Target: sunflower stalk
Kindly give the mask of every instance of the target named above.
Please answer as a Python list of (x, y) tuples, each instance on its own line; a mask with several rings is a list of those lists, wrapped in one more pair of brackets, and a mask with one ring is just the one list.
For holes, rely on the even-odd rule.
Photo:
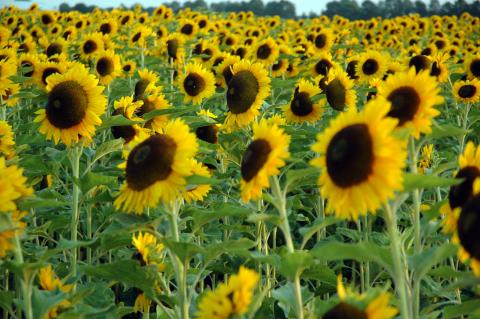
[[(79, 205), (80, 189), (78, 184), (80, 165), (80, 159), (83, 149), (81, 145), (77, 144), (71, 149), (70, 158), (71, 165), (72, 169), (73, 186), (72, 193), (72, 201), (71, 232), (71, 238), (72, 242), (76, 242), (78, 235), (79, 209)], [(73, 278), (77, 278), (77, 249), (75, 246), (72, 250), (70, 258), (71, 270), (71, 274)], [(73, 288), (73, 292), (77, 291), (76, 290), (76, 285), (74, 282)]]
[(411, 313), (411, 309), (409, 305), (409, 295), (407, 283), (408, 283), (406, 262), (403, 257), (401, 244), (397, 224), (396, 210), (391, 207), (389, 203), (385, 203), (385, 218), (391, 243), (390, 245), (394, 266), (395, 280), (395, 287), (399, 298), (401, 318), (408, 319), (412, 318)]
[[(183, 264), (178, 257), (172, 254), (172, 260), (176, 267), (176, 271), (175, 269), (177, 279), (178, 299), (180, 300), (181, 308), (180, 306), (181, 316), (182, 319), (189, 319), (189, 300), (187, 290), (187, 273), (188, 265), (186, 260)], [(170, 220), (171, 234), (175, 241), (178, 242), (180, 241), (180, 234), (178, 226), (179, 211), (180, 205), (178, 202), (175, 202), (170, 205), (166, 205), (169, 214)]]
[[(281, 189), (277, 176), (271, 176), (270, 179), (270, 183), (272, 188), (272, 192), (275, 200), (274, 203), (279, 213), (282, 220), (281, 228), (283, 232), (286, 242), (287, 248), (289, 253), (294, 253), (295, 249), (293, 243), (287, 212), (286, 205), (286, 191)], [(297, 273), (293, 281), (295, 297), (297, 318), (302, 319), (304, 318), (303, 308), (303, 304), (301, 291), (300, 278), (299, 274)]]
[[(33, 319), (32, 302), (32, 290), (31, 281), (26, 274), (24, 269), (22, 272), (23, 276), (20, 278), (20, 282), (23, 301), (23, 309), (26, 319)], [(23, 265), (24, 263), (22, 248), (20, 240), (16, 230), (14, 238), (15, 242), (14, 253), (15, 259), (18, 264)], [(14, 225), (11, 226), (14, 227)]]

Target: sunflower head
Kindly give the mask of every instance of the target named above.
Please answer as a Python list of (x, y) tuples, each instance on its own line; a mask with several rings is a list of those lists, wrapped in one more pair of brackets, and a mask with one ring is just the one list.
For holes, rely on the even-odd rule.
[(98, 75), (101, 84), (106, 85), (110, 84), (110, 83), (120, 72), (121, 65), (120, 64), (120, 57), (115, 54), (113, 50), (101, 51), (96, 57), (95, 68)]
[(346, 108), (352, 108), (356, 107), (356, 93), (353, 89), (353, 82), (349, 78), (347, 74), (341, 69), (337, 67), (333, 69), (329, 72), (328, 79), (324, 91), (325, 92), (327, 101), (332, 108), (339, 111), (343, 111)]
[(476, 78), (471, 79), (473, 80), (459, 81), (455, 82), (453, 89), (453, 94), (456, 100), (460, 102), (469, 103), (477, 103), (480, 99), (480, 80)]
[(211, 97), (215, 92), (215, 79), (213, 74), (209, 71), (205, 69), (199, 64), (191, 63), (186, 66), (184, 75), (180, 76), (178, 81), (181, 90), (185, 95), (184, 102), (191, 102), (194, 104), (200, 104), (204, 98)]
[(308, 122), (313, 123), (318, 121), (323, 113), (323, 107), (326, 101), (322, 100), (318, 101), (319, 95), (321, 92), (320, 88), (319, 88), (310, 82), (304, 79), (300, 79), (295, 88), (290, 103), (284, 106), (285, 117), (289, 122), (298, 123)]

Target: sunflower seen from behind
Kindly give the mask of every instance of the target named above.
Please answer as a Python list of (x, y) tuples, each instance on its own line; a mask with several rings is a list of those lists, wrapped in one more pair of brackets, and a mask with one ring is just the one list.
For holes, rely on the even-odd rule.
[(195, 135), (191, 133), (188, 126), (179, 118), (168, 123), (160, 134), (154, 135), (135, 146), (129, 154), (125, 166), (126, 179), (121, 188), (120, 193), (114, 204), (117, 209), (132, 213), (141, 214), (148, 207), (155, 208), (159, 202), (169, 203), (179, 197), (186, 187), (186, 177), (191, 176), (191, 161), (198, 149), (198, 144)]
[(268, 120), (263, 119), (258, 123), (254, 123), (253, 128), (253, 139), (244, 152), (241, 163), (241, 181), (240, 185), (241, 191), (241, 197), (244, 202), (260, 199), (264, 188), (268, 188), (270, 184), (269, 179), (271, 176), (275, 176), (279, 174), (279, 169), (285, 165), (285, 161), (289, 156), (289, 152), (290, 136), (275, 124), (268, 123)]
[(101, 124), (100, 116), (105, 112), (107, 100), (103, 93), (104, 87), (98, 85), (98, 80), (83, 67), (78, 64), (63, 74), (54, 74), (48, 77), (46, 90), (48, 94), (48, 99), (45, 107), (36, 112), (37, 116), (34, 121), (40, 123), (40, 132), (45, 135), (47, 139), (52, 140), (57, 145), (60, 141), (66, 145), (70, 146), (75, 143), (84, 138), (88, 141), (92, 139), (95, 133), (95, 127)]
[(325, 87), (324, 91), (326, 95), (326, 99), (329, 105), (334, 109), (338, 111), (342, 111), (348, 108), (355, 108), (357, 99), (355, 90), (353, 88), (354, 86), (352, 80), (348, 76), (342, 69), (338, 68), (331, 69), (328, 76), (326, 80)]
[(407, 127), (412, 129), (413, 136), (418, 139), (421, 133), (427, 134), (431, 132), (432, 119), (441, 113), (433, 106), (443, 103), (443, 101), (438, 84), (435, 78), (429, 75), (428, 71), (423, 71), (417, 74), (414, 68), (410, 68), (407, 72), (400, 72), (388, 77), (385, 81), (380, 84), (378, 88), (377, 98), (379, 98), (391, 106), (387, 116), (398, 119), (398, 127)]
[(201, 104), (203, 99), (211, 97), (215, 92), (215, 79), (213, 74), (209, 71), (204, 68), (199, 64), (194, 63), (190, 63), (185, 67), (185, 71), (178, 81), (180, 89), (184, 94), (184, 102), (187, 103), (191, 102), (195, 105)]
[(297, 84), (292, 95), (290, 102), (284, 106), (285, 117), (288, 122), (293, 123), (304, 123), (302, 122), (314, 123), (320, 119), (323, 113), (325, 100), (320, 100), (320, 96), (321, 90), (309, 81), (305, 79), (300, 79)]
[(388, 105), (373, 100), (360, 113), (354, 108), (349, 109), (346, 113), (342, 113), (329, 123), (329, 127), (319, 134), (316, 143), (312, 146), (312, 150), (319, 153), (319, 157), (312, 160), (312, 165), (320, 168), (321, 172), (319, 183), (322, 196), (328, 200), (327, 211), (343, 219), (357, 220), (360, 215), (365, 215), (369, 210), (372, 214), (389, 199), (393, 197), (394, 192), (402, 188), (403, 172), (407, 153), (405, 149), (406, 143), (394, 137), (392, 133), (397, 124), (397, 120), (385, 117), (388, 111)]
[(265, 99), (270, 94), (270, 79), (264, 67), (259, 63), (253, 63), (247, 60), (242, 60), (232, 66), (232, 76), (227, 85), (226, 95), (228, 111), (225, 123), (226, 130), (232, 130), (249, 125), (260, 114), (259, 110)]

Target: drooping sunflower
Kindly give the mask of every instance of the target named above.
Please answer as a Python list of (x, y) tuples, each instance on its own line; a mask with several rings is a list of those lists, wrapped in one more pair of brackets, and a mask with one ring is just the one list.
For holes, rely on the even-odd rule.
[(215, 79), (213, 74), (209, 71), (204, 68), (199, 64), (193, 63), (189, 63), (185, 68), (185, 72), (179, 77), (178, 81), (181, 92), (185, 93), (184, 100), (185, 103), (189, 103), (191, 102), (195, 105), (201, 104), (203, 99), (211, 97), (215, 92)]
[(353, 82), (343, 70), (337, 67), (337, 68), (332, 69), (329, 73), (324, 91), (325, 92), (327, 101), (332, 108), (339, 111), (343, 111), (346, 108), (356, 108), (356, 93), (353, 87)]
[(258, 200), (261, 196), (263, 188), (268, 188), (270, 184), (269, 177), (279, 174), (279, 169), (285, 165), (285, 161), (289, 156), (289, 150), (290, 136), (284, 133), (284, 131), (275, 124), (269, 124), (264, 118), (258, 123), (254, 123), (253, 128), (253, 140), (248, 146), (243, 155), (241, 165), (241, 196), (243, 201)]
[(326, 312), (323, 314), (322, 319), (393, 319), (398, 312), (396, 308), (389, 306), (390, 300), (390, 294), (383, 292), (379, 293), (375, 296), (368, 294), (366, 296), (350, 291), (347, 292), (341, 280), (341, 276), (339, 276), (337, 288), (337, 293), (340, 301)]
[(421, 133), (430, 133), (433, 118), (441, 113), (433, 107), (443, 102), (443, 98), (440, 94), (438, 84), (435, 78), (431, 77), (428, 71), (417, 73), (414, 68), (410, 68), (410, 71), (398, 73), (389, 77), (379, 85), (378, 89), (377, 98), (383, 99), (387, 100), (391, 106), (387, 116), (398, 119), (398, 127), (409, 127), (413, 129), (413, 136), (418, 139)]
[(102, 34), (98, 32), (94, 33), (90, 33), (83, 37), (79, 44), (80, 48), (80, 54), (84, 59), (88, 59), (92, 57), (99, 52), (103, 50), (104, 50), (104, 44)]
[[(152, 111), (157, 110), (167, 109), (171, 107), (169, 102), (161, 92), (160, 88), (155, 88), (148, 96), (142, 99), (143, 104), (136, 112), (137, 116), (141, 117), (146, 114)], [(168, 115), (157, 115), (147, 121), (144, 125), (145, 128), (151, 129), (159, 133), (168, 121)]]
[(101, 123), (100, 117), (105, 111), (107, 100), (103, 94), (104, 86), (98, 86), (98, 80), (80, 65), (76, 64), (75, 66), (67, 71), (63, 74), (53, 74), (47, 78), (47, 84), (48, 100), (45, 107), (36, 112), (37, 116), (34, 121), (40, 123), (40, 132), (46, 135), (46, 139), (53, 139), (54, 143), (58, 144), (61, 140), (65, 145), (69, 146), (83, 138), (90, 141), (95, 133), (95, 127)]
[(12, 129), (8, 123), (8, 122), (4, 121), (0, 121), (0, 156), (3, 156), (9, 159), (15, 155), (15, 151), (14, 147), (15, 147), (14, 137)]
[(433, 57), (430, 71), (430, 75), (436, 78), (438, 82), (442, 83), (447, 81), (448, 79), (448, 74), (447, 61), (449, 57), (448, 53), (439, 53)]
[(469, 79), (478, 78), (480, 78), (480, 55), (478, 54), (476, 55), (470, 55), (465, 59), (464, 66), (465, 72), (466, 72)]
[(379, 102), (375, 99), (367, 104), (365, 108), (359, 112), (354, 108), (350, 108), (346, 113), (341, 113), (331, 122), (326, 130), (318, 135), (317, 141), (311, 148), (321, 155), (310, 162), (321, 169), (321, 173), (319, 181), (322, 196), (328, 199), (327, 211), (345, 219), (357, 220), (360, 215), (364, 215), (369, 211), (373, 213), (402, 187), (403, 171), (406, 157), (405, 142), (399, 140), (393, 136), (392, 132), (396, 126), (397, 120), (385, 117), (389, 109), (388, 104)]
[(284, 106), (285, 117), (288, 122), (295, 123), (301, 123), (305, 122), (314, 123), (318, 121), (323, 113), (325, 100), (314, 101), (314, 99), (319, 99), (320, 89), (309, 81), (304, 79), (300, 79), (297, 84), (292, 95), (290, 102)]
[(185, 39), (183, 35), (179, 33), (171, 33), (166, 39), (165, 41), (167, 54), (168, 58), (175, 63), (180, 63), (183, 61), (185, 53), (185, 49), (184, 47), (185, 43)]
[[(190, 203), (194, 201), (202, 201), (207, 195), (210, 191), (212, 187), (208, 184), (201, 184), (197, 185), (188, 186), (186, 191), (183, 196), (186, 202)], [(211, 173), (207, 167), (201, 163), (193, 159), (191, 161), (192, 175), (196, 175), (206, 177), (210, 177)]]
[(140, 78), (135, 85), (134, 92), (134, 96), (135, 100), (138, 100), (143, 98), (149, 94), (156, 89), (156, 85), (158, 81), (158, 76), (155, 72), (145, 69), (141, 70), (139, 70), (138, 73)]
[(231, 130), (246, 126), (252, 122), (259, 115), (259, 110), (265, 98), (269, 95), (270, 89), (270, 79), (262, 64), (258, 63), (253, 63), (247, 60), (241, 60), (231, 68), (232, 76), (228, 84), (226, 93), (227, 105), (229, 110), (225, 122), (225, 126), (227, 130)]
[(141, 214), (146, 207), (156, 207), (159, 201), (168, 203), (176, 199), (185, 189), (187, 176), (191, 175), (191, 160), (197, 152), (198, 145), (194, 134), (189, 131), (189, 127), (180, 119), (175, 119), (167, 124), (160, 134), (154, 135), (137, 145), (129, 154), (126, 163), (126, 180), (122, 186), (119, 195), (114, 204), (117, 209)]
[(359, 80), (363, 82), (367, 82), (373, 78), (383, 77), (383, 76), (387, 69), (387, 62), (384, 56), (380, 52), (374, 51), (367, 51), (359, 57), (359, 60), (356, 66), (356, 74), (359, 78)]
[(456, 100), (460, 102), (469, 103), (477, 103), (480, 99), (480, 80), (476, 78), (471, 79), (473, 80), (459, 81), (455, 82), (453, 89), (453, 94)]
[(442, 206), (440, 211), (443, 217), (442, 223), (443, 227), (442, 230), (446, 233), (454, 233), (457, 228), (457, 221), (462, 207), (473, 197), (474, 191), (473, 185), (475, 180), (480, 177), (480, 148), (476, 147), (470, 140), (466, 145), (464, 152), (458, 157), (459, 170), (455, 173), (455, 178), (464, 180), (459, 184), (451, 186), (448, 197), (448, 202)]
[(97, 57), (96, 55), (95, 69), (98, 75), (100, 83), (104, 85), (110, 84), (113, 79), (118, 76), (121, 71), (120, 58), (113, 50), (106, 50), (98, 53)]
[(430, 70), (432, 62), (430, 57), (423, 55), (416, 55), (409, 59), (408, 63), (408, 67), (410, 68), (414, 67), (416, 72), (417, 73), (418, 73), (425, 70)]
[[(140, 125), (136, 124), (131, 125), (113, 126), (111, 130), (114, 138), (123, 138), (126, 144), (136, 144), (140, 140), (144, 140), (148, 136), (144, 129)], [(125, 96), (114, 102), (114, 109), (113, 115), (122, 115), (126, 118), (132, 120), (142, 120), (136, 116), (136, 112), (143, 104), (142, 100), (137, 101), (133, 101), (133, 98), (130, 96)]]

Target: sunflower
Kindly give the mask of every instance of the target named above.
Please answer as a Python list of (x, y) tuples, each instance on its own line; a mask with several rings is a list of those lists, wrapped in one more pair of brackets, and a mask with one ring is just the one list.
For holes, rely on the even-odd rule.
[(350, 108), (346, 113), (342, 113), (329, 123), (329, 127), (322, 133), (318, 134), (318, 141), (311, 148), (321, 155), (310, 162), (321, 169), (321, 175), (319, 181), (322, 196), (328, 199), (328, 212), (333, 212), (339, 217), (346, 219), (358, 220), (359, 215), (364, 215), (369, 211), (373, 213), (388, 199), (392, 197), (395, 191), (401, 189), (403, 177), (402, 173), (406, 158), (405, 143), (395, 138), (392, 133), (398, 121), (384, 116), (388, 113), (388, 104), (379, 102), (375, 99), (367, 104), (363, 110), (359, 112), (354, 108)]
[(134, 148), (128, 156), (126, 163), (126, 180), (122, 186), (119, 195), (114, 204), (117, 209), (141, 214), (146, 207), (156, 207), (159, 201), (166, 202), (172, 202), (185, 190), (186, 182), (185, 178), (191, 174), (191, 160), (197, 152), (198, 145), (194, 134), (190, 133), (189, 128), (181, 119), (175, 119), (167, 124), (160, 134), (149, 137)]
[(228, 84), (226, 93), (227, 105), (229, 110), (225, 121), (225, 125), (228, 130), (245, 126), (249, 124), (258, 116), (260, 107), (270, 92), (270, 79), (267, 74), (267, 71), (263, 68), (262, 64), (256, 63), (252, 63), (247, 60), (241, 60), (231, 68), (232, 76)]
[(469, 79), (478, 78), (480, 78), (480, 54), (476, 54), (478, 55), (471, 55), (466, 58), (464, 64), (464, 68), (467, 74)]
[(279, 57), (272, 66), (272, 76), (277, 77), (279, 77), (283, 75), (286, 71), (288, 67), (288, 59), (283, 58), (281, 57), (282, 53), (284, 55), (291, 54), (291, 51), (289, 47), (285, 45), (280, 45), (279, 50), (280, 54)]
[[(143, 128), (136, 124), (131, 125), (113, 126), (111, 129), (114, 138), (123, 138), (126, 144), (137, 144), (138, 140), (144, 140), (147, 134)], [(133, 101), (133, 98), (129, 96), (125, 96), (114, 102), (114, 109), (113, 115), (122, 115), (126, 118), (132, 120), (142, 120), (136, 116), (136, 111), (143, 105), (143, 101)]]
[(390, 298), (390, 294), (383, 292), (374, 297), (375, 296), (362, 295), (352, 292), (347, 292), (341, 280), (341, 276), (339, 276), (337, 288), (337, 293), (339, 297), (340, 301), (326, 312), (322, 317), (322, 319), (393, 319), (398, 312), (396, 308), (389, 306)]
[(142, 265), (162, 265), (161, 260), (161, 254), (164, 249), (164, 245), (157, 242), (157, 238), (152, 234), (139, 232), (137, 237), (135, 234), (132, 238), (132, 243), (136, 249), (136, 253), (135, 254), (138, 259), (140, 259)]
[(135, 61), (131, 60), (127, 60), (123, 62), (122, 66), (122, 70), (125, 75), (132, 76), (135, 72), (136, 68), (136, 64)]
[(185, 39), (183, 35), (179, 33), (171, 33), (166, 39), (165, 41), (168, 58), (174, 62), (181, 63), (181, 61), (183, 61), (185, 53), (184, 44), (185, 46)]
[(198, 31), (198, 24), (194, 21), (190, 19), (181, 19), (179, 22), (178, 30), (177, 31), (189, 39), (193, 38), (197, 33)]
[(334, 35), (331, 29), (329, 29), (325, 28), (319, 32), (315, 34), (314, 33), (313, 39), (314, 49), (319, 52), (324, 51), (328, 52), (332, 46), (334, 42)]
[(101, 51), (96, 57), (95, 69), (97, 73), (99, 78), (99, 82), (104, 85), (108, 85), (121, 71), (120, 58), (119, 56), (115, 54), (113, 50), (108, 50), (104, 51)]
[(261, 197), (263, 189), (269, 187), (269, 177), (279, 174), (279, 169), (285, 165), (285, 159), (289, 157), (289, 153), (288, 149), (290, 141), (290, 137), (280, 128), (276, 124), (269, 125), (267, 121), (263, 119), (258, 123), (254, 123), (253, 128), (253, 140), (248, 146), (243, 155), (241, 166), (241, 196), (243, 201), (247, 202), (251, 200), (257, 200)]
[(436, 79), (430, 76), (427, 70), (416, 74), (415, 68), (410, 68), (410, 71), (398, 73), (389, 77), (386, 81), (382, 82), (378, 88), (377, 97), (388, 101), (390, 105), (390, 110), (386, 116), (398, 119), (398, 127), (409, 127), (413, 129), (413, 136), (418, 139), (421, 133), (431, 133), (432, 119), (441, 113), (433, 107), (443, 102), (443, 98), (440, 94)]
[(0, 198), (3, 198), (0, 202), (0, 212), (14, 212), (17, 208), (15, 201), (22, 197), (31, 195), (33, 191), (31, 188), (26, 186), (27, 180), (23, 175), (23, 170), (15, 165), (7, 166), (6, 161), (4, 157), (0, 157)]
[(311, 82), (304, 79), (300, 79), (297, 84), (291, 98), (290, 103), (284, 106), (285, 117), (288, 122), (295, 123), (301, 123), (305, 122), (314, 123), (319, 120), (323, 112), (325, 101), (321, 100), (315, 103), (313, 99), (318, 99), (321, 92), (320, 88), (312, 84)]
[(217, 83), (221, 86), (225, 88), (232, 77), (232, 66), (236, 63), (240, 61), (240, 57), (239, 57), (235, 55), (229, 55), (224, 58), (224, 60), (215, 68), (215, 72), (217, 77)]
[(279, 55), (279, 51), (278, 44), (270, 37), (256, 43), (251, 53), (252, 55), (252, 59), (262, 63), (267, 66), (273, 65), (277, 59)]
[(17, 70), (16, 65), (7, 61), (3, 60), (4, 61), (0, 61), (0, 95), (5, 95), (6, 93), (6, 89), (11, 82), (10, 77), (16, 74)]
[(98, 80), (83, 67), (78, 64), (63, 74), (54, 74), (48, 77), (46, 89), (48, 93), (48, 100), (45, 108), (36, 112), (37, 116), (34, 121), (41, 123), (39, 131), (46, 135), (47, 139), (53, 139), (56, 145), (61, 141), (66, 145), (69, 146), (77, 142), (83, 137), (90, 141), (95, 133), (95, 126), (101, 123), (100, 117), (105, 111), (107, 101), (103, 93), (104, 86), (98, 86)]
[(455, 82), (453, 89), (453, 93), (456, 100), (460, 102), (469, 103), (477, 103), (480, 99), (480, 80), (476, 78), (471, 79), (473, 80), (459, 81)]
[(158, 81), (158, 76), (155, 72), (145, 69), (137, 71), (140, 78), (135, 85), (134, 94), (135, 100), (141, 99), (150, 94), (156, 89), (156, 85)]
[(476, 147), (470, 140), (466, 145), (464, 152), (459, 157), (458, 161), (459, 167), (459, 171), (456, 173), (455, 178), (464, 180), (459, 184), (450, 187), (448, 198), (448, 202), (442, 206), (440, 211), (444, 217), (442, 221), (443, 229), (444, 233), (454, 233), (457, 228), (457, 221), (462, 207), (473, 197), (474, 191), (473, 185), (475, 180), (480, 177), (480, 148)]
[(3, 156), (9, 159), (15, 155), (15, 151), (14, 146), (15, 146), (14, 137), (12, 130), (12, 129), (9, 124), (5, 121), (0, 121), (0, 156)]
[(362, 54), (359, 58), (358, 64), (356, 66), (356, 74), (359, 78), (360, 81), (367, 82), (372, 78), (383, 77), (383, 76), (387, 69), (387, 62), (384, 56), (380, 52), (374, 51), (367, 51), (366, 53)]
[(22, 76), (29, 78), (33, 78), (36, 71), (39, 66), (40, 62), (39, 58), (36, 54), (28, 53), (21, 53), (18, 60), (18, 65), (21, 69), (21, 72)]
[(152, 30), (148, 27), (142, 25), (138, 25), (131, 33), (131, 37), (130, 35), (129, 43), (130, 47), (145, 47), (147, 43), (147, 37), (148, 37), (152, 34)]
[(317, 76), (321, 75), (324, 76), (328, 75), (330, 69), (334, 67), (334, 63), (331, 54), (327, 52), (322, 52), (314, 58), (316, 62), (312, 64), (311, 69), (312, 74), (313, 76)]
[[(218, 136), (220, 125), (218, 124), (210, 124), (203, 126), (197, 127), (195, 132), (196, 134), (197, 139), (201, 140), (205, 142), (213, 144), (217, 144), (218, 142)], [(217, 116), (208, 110), (203, 109), (198, 112), (197, 113), (198, 116), (203, 116), (207, 118), (209, 120), (214, 120), (218, 117)]]
[(151, 300), (146, 297), (144, 293), (140, 293), (136, 298), (134, 304), (133, 312), (136, 313), (140, 312), (143, 313), (149, 313), (152, 302)]
[(430, 71), (430, 75), (436, 78), (438, 82), (442, 83), (447, 81), (448, 79), (448, 71), (447, 64), (446, 64), (449, 57), (448, 53), (439, 53), (433, 57)]
[(414, 67), (416, 72), (417, 73), (418, 73), (424, 70), (430, 70), (432, 62), (430, 57), (423, 55), (414, 55), (408, 62), (408, 67), (410, 68)]
[(38, 70), (34, 72), (33, 76), (35, 81), (40, 87), (45, 88), (47, 85), (47, 80), (51, 75), (58, 74), (62, 74), (64, 73), (66, 68), (65, 68), (64, 64), (60, 64), (55, 62), (41, 62), (38, 66)]
[(178, 81), (180, 89), (185, 95), (184, 99), (184, 103), (189, 103), (191, 102), (195, 105), (200, 104), (204, 98), (208, 98), (212, 96), (215, 92), (215, 79), (213, 74), (209, 71), (204, 68), (200, 65), (195, 63), (190, 63), (185, 67), (185, 71), (183, 75), (179, 77)]
[[(190, 203), (194, 201), (203, 201), (204, 197), (209, 193), (212, 187), (208, 184), (201, 184), (189, 186), (183, 196), (186, 202)], [(211, 173), (207, 167), (201, 163), (198, 162), (192, 158), (191, 163), (192, 175), (196, 175), (206, 177), (210, 177)]]
[(68, 44), (67, 41), (60, 37), (60, 38), (57, 39), (49, 43), (45, 50), (45, 54), (49, 57), (59, 54), (67, 52), (68, 48)]
[(252, 301), (253, 291), (259, 280), (259, 274), (252, 270), (241, 266), (239, 270), (238, 274), (232, 275), (227, 283), (222, 283), (213, 291), (207, 292), (202, 298), (198, 306), (198, 312), (195, 317), (198, 319), (226, 319), (231, 318), (236, 315), (240, 316), (246, 313), (250, 304)]
[(326, 97), (327, 101), (332, 108), (339, 111), (343, 111), (346, 108), (356, 108), (356, 93), (353, 87), (353, 82), (343, 70), (337, 67), (338, 68), (331, 69), (326, 82), (326, 86), (324, 90)]
[(17, 94), (20, 90), (20, 84), (9, 81), (6, 84), (3, 88), (5, 94), (1, 96), (2, 100), (2, 101), (6, 106), (11, 107), (17, 105), (19, 99), (17, 95)]
[(101, 33), (95, 32), (97, 33), (92, 33), (88, 34), (81, 40), (80, 45), (80, 53), (83, 58), (88, 59), (92, 57), (100, 51), (104, 50), (104, 45), (103, 38)]
[[(161, 92), (159, 88), (155, 88), (150, 95), (142, 99), (143, 105), (135, 112), (140, 117), (152, 111), (156, 110), (160, 110), (167, 109), (171, 107), (170, 103), (169, 103)], [(160, 132), (167, 122), (169, 117), (166, 115), (157, 115), (146, 122), (144, 126), (157, 132)]]
[[(4, 214), (0, 215), (0, 219), (2, 219), (2, 226), (0, 230), (0, 258), (5, 257), (8, 252), (14, 250), (15, 246), (15, 237), (20, 236), (23, 232), (25, 228), (26, 224), (21, 219), (26, 216), (26, 212), (15, 211), (8, 215)], [(7, 221), (4, 219), (9, 219)]]
[(107, 20), (101, 23), (98, 28), (98, 31), (104, 35), (115, 35), (118, 29), (118, 23), (113, 19), (107, 19)]
[[(47, 265), (49, 266), (44, 267), (39, 270), (39, 280), (40, 286), (42, 290), (53, 291), (59, 290), (65, 293), (71, 292), (73, 285), (69, 285), (65, 284), (58, 278), (53, 269), (51, 265)], [(71, 302), (67, 300), (62, 300), (54, 306), (49, 309), (47, 315), (44, 316), (44, 319), (56, 318), (62, 312), (71, 306)]]

